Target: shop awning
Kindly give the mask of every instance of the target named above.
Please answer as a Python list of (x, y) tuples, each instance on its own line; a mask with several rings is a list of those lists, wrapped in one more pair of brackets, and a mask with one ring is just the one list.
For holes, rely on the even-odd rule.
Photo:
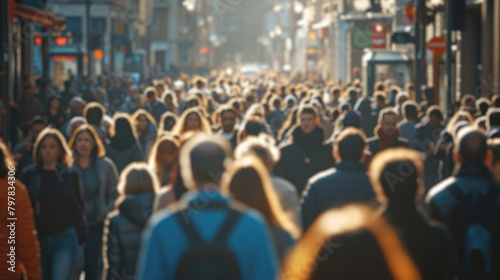
[(40, 25), (46, 29), (51, 30), (57, 29), (65, 25), (66, 19), (63, 17), (41, 9), (27, 5), (15, 3), (15, 15), (36, 24)]

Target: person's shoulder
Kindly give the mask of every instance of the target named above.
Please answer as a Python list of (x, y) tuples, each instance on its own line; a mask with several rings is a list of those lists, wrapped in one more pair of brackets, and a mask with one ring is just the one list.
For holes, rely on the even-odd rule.
[(428, 192), (426, 200), (428, 202), (439, 200), (447, 197), (452, 195), (448, 188), (453, 187), (457, 179), (453, 176), (442, 181), (436, 185), (431, 188)]
[(401, 137), (399, 137), (398, 136), (397, 141), (399, 145), (403, 145), (404, 146), (405, 144), (407, 147), (409, 142), (408, 139)]
[(366, 143), (375, 143), (379, 141), (379, 138), (377, 136), (374, 136), (370, 137), (366, 139)]
[(309, 179), (312, 187), (316, 187), (321, 186), (327, 183), (329, 184), (333, 179), (334, 181), (338, 173), (336, 168), (329, 168), (329, 169), (319, 172)]
[(31, 175), (38, 172), (39, 171), (36, 164), (34, 163), (29, 165), (22, 170), (21, 171), (20, 175), (22, 176)]
[(26, 142), (22, 142), (17, 144), (16, 145), (13, 150), (14, 153), (18, 153), (23, 151), (25, 148), (27, 144)]

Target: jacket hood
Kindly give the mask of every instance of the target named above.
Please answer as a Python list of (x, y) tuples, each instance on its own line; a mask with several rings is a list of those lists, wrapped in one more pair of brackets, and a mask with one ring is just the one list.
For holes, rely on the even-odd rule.
[(299, 146), (306, 149), (314, 148), (322, 145), (323, 139), (323, 131), (320, 127), (316, 127), (311, 134), (306, 135), (301, 131), (300, 126), (297, 125), (294, 129), (292, 133), (293, 137), (293, 142)]
[(153, 203), (155, 197), (155, 193), (150, 192), (141, 194), (129, 196), (126, 197), (119, 206), (120, 213), (131, 222), (140, 228), (144, 228), (148, 220), (152, 213)]

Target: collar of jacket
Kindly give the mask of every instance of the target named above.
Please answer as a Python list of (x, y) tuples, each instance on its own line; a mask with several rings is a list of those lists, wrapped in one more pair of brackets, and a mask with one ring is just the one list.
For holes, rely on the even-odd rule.
[(186, 194), (182, 196), (181, 201), (193, 210), (198, 210), (198, 211), (206, 209), (210, 204), (214, 204), (229, 205), (230, 197), (222, 194), (219, 189), (207, 188), (207, 189), (196, 191), (190, 191), (186, 193)]
[(303, 133), (299, 125), (297, 125), (293, 131), (292, 136), (293, 134), (293, 143), (294, 143), (301, 147), (306, 148), (311, 148), (321, 146), (323, 139), (323, 130), (319, 127), (318, 126), (314, 129), (312, 133), (307, 135)]
[(344, 160), (336, 164), (335, 168), (339, 170), (359, 171), (366, 171), (365, 167), (361, 162), (352, 160)]
[(481, 177), (492, 178), (492, 175), (488, 168), (483, 164), (475, 163), (467, 163), (462, 165), (455, 176), (476, 176)]

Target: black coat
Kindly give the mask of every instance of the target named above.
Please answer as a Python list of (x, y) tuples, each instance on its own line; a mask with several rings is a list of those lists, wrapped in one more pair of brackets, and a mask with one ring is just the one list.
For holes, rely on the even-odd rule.
[[(274, 174), (290, 181), (296, 187), (298, 194), (301, 194), (305, 187), (309, 178), (315, 174), (328, 168), (333, 167), (334, 162), (331, 145), (322, 145), (323, 133), (322, 129), (318, 127), (309, 135), (305, 135), (297, 125), (292, 132), (292, 142), (284, 143), (281, 147), (281, 157), (274, 169)], [(310, 165), (307, 162), (308, 158)]]
[(152, 208), (155, 195), (153, 192), (140, 194), (126, 197), (121, 203), (116, 211), (109, 214), (105, 224), (103, 247), (103, 260), (104, 264), (103, 279), (124, 279), (131, 276), (135, 276), (135, 272), (140, 245), (142, 232), (148, 220), (152, 213)]
[(301, 207), (304, 231), (306, 230), (320, 214), (332, 207), (339, 206), (350, 203), (365, 203), (374, 200), (375, 196), (369, 179), (363, 164), (359, 162), (349, 161), (345, 161), (337, 164), (335, 168), (330, 169), (313, 176), (309, 181), (308, 185), (304, 191), (301, 201)]
[[(370, 152), (371, 152), (371, 156), (374, 157), (379, 151), (379, 145), (380, 139), (377, 137), (379, 136), (376, 136), (366, 139), (366, 141), (369, 146)], [(399, 136), (394, 145), (394, 148), (399, 147), (404, 147), (408, 148), (409, 147), (408, 140), (407, 140), (404, 138), (400, 137)]]

